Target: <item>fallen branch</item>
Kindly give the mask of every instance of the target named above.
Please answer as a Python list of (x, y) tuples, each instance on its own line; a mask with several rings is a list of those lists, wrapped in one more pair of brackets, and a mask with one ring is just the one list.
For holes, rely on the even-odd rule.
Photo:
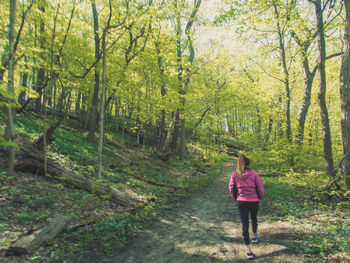
[(58, 214), (50, 220), (48, 224), (44, 227), (34, 231), (22, 236), (10, 245), (10, 246), (5, 253), (6, 256), (17, 256), (25, 254), (30, 254), (37, 249), (55, 237), (63, 231), (67, 224), (68, 221), (69, 220), (62, 215)]

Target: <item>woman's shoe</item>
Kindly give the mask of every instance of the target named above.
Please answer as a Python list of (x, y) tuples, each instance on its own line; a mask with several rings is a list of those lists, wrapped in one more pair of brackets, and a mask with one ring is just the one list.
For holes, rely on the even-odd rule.
[(253, 253), (251, 251), (246, 253), (248, 259), (253, 259), (254, 257)]
[(257, 233), (255, 237), (252, 237), (252, 243), (258, 243), (258, 235)]

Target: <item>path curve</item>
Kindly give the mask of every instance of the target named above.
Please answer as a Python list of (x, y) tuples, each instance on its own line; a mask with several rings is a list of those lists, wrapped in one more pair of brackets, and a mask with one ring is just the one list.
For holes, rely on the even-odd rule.
[[(223, 176), (217, 178), (211, 186), (203, 191), (198, 193), (178, 207), (166, 212), (155, 222), (149, 226), (132, 240), (127, 249), (116, 256), (116, 262), (131, 263), (183, 263), (187, 262), (191, 263), (220, 262), (245, 262), (245, 248), (241, 234), (241, 226), (237, 208), (228, 191), (228, 185), (234, 166), (226, 163)], [(252, 248), (256, 258), (253, 262), (303, 262), (286, 247), (287, 242), (293, 242), (293, 238), (289, 233), (294, 227), (288, 222), (264, 222), (264, 208), (259, 214), (259, 244), (253, 244)]]

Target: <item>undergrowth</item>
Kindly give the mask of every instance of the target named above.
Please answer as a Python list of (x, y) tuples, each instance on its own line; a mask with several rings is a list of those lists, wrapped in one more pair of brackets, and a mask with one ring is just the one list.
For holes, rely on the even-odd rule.
[[(350, 208), (345, 198), (332, 198), (322, 190), (329, 180), (324, 174), (314, 172), (307, 174), (303, 174), (291, 172), (285, 176), (273, 177), (263, 177), (266, 191), (265, 205), (263, 208), (263, 213), (267, 218), (267, 220), (287, 220), (299, 226), (299, 230), (294, 235), (297, 242), (289, 244), (290, 249), (294, 250), (299, 254), (308, 254), (316, 260), (322, 259), (326, 261), (337, 255), (350, 255), (350, 244), (349, 240), (350, 232), (350, 221), (348, 217)], [(337, 259), (330, 260), (337, 262)]]
[[(98, 181), (119, 189), (130, 189), (138, 195), (156, 200), (133, 213), (121, 213), (117, 205), (99, 198), (95, 194), (76, 189), (64, 183), (55, 181), (50, 178), (37, 175), (20, 174), (15, 177), (7, 177), (5, 170), (0, 170), (0, 195), (7, 203), (6, 217), (0, 216), (0, 232), (10, 229), (15, 233), (41, 226), (56, 213), (62, 213), (68, 216), (73, 225), (82, 225), (77, 230), (63, 234), (43, 248), (27, 258), (30, 262), (99, 262), (110, 259), (113, 263), (113, 255), (126, 246), (132, 236), (157, 217), (162, 211), (162, 207), (176, 206), (197, 191), (207, 187), (214, 178), (221, 173), (225, 158), (218, 153), (218, 149), (209, 148), (196, 143), (196, 151), (191, 150), (189, 145), (190, 154), (188, 159), (182, 160), (176, 157), (171, 158), (166, 162), (159, 159), (152, 148), (145, 146), (138, 146), (136, 140), (132, 137), (122, 137), (107, 131), (103, 152), (103, 171), (102, 178)], [(94, 180), (97, 146), (87, 141), (87, 132), (62, 125), (54, 133), (55, 140), (49, 147), (49, 157), (54, 159), (67, 169), (77, 174)], [(36, 141), (42, 133), (41, 122), (34, 117), (21, 115), (16, 117), (16, 131), (21, 141), (27, 144)], [(154, 182), (183, 187), (178, 190), (152, 185), (131, 176), (133, 174)], [(0, 249), (9, 245), (15, 236), (0, 236)], [(0, 129), (5, 128), (4, 120), (0, 118)], [(48, 120), (50, 126), (56, 120)], [(201, 166), (201, 172), (196, 171)], [(0, 205), (1, 213), (4, 207)]]

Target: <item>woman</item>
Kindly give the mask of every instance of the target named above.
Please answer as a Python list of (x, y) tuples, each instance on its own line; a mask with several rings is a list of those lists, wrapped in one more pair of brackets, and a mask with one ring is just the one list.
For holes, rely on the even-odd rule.
[(252, 260), (254, 256), (250, 247), (249, 226), (249, 213), (251, 217), (253, 234), (252, 239), (252, 243), (257, 243), (258, 239), (257, 228), (258, 225), (257, 220), (257, 215), (259, 207), (259, 200), (263, 199), (264, 191), (264, 186), (262, 181), (259, 175), (253, 169), (249, 169), (250, 162), (248, 158), (241, 154), (238, 159), (237, 164), (236, 170), (232, 174), (229, 186), (229, 190), (231, 195), (238, 203), (238, 208), (241, 219), (242, 225), (242, 234), (244, 238), (245, 245), (247, 246), (247, 258)]

